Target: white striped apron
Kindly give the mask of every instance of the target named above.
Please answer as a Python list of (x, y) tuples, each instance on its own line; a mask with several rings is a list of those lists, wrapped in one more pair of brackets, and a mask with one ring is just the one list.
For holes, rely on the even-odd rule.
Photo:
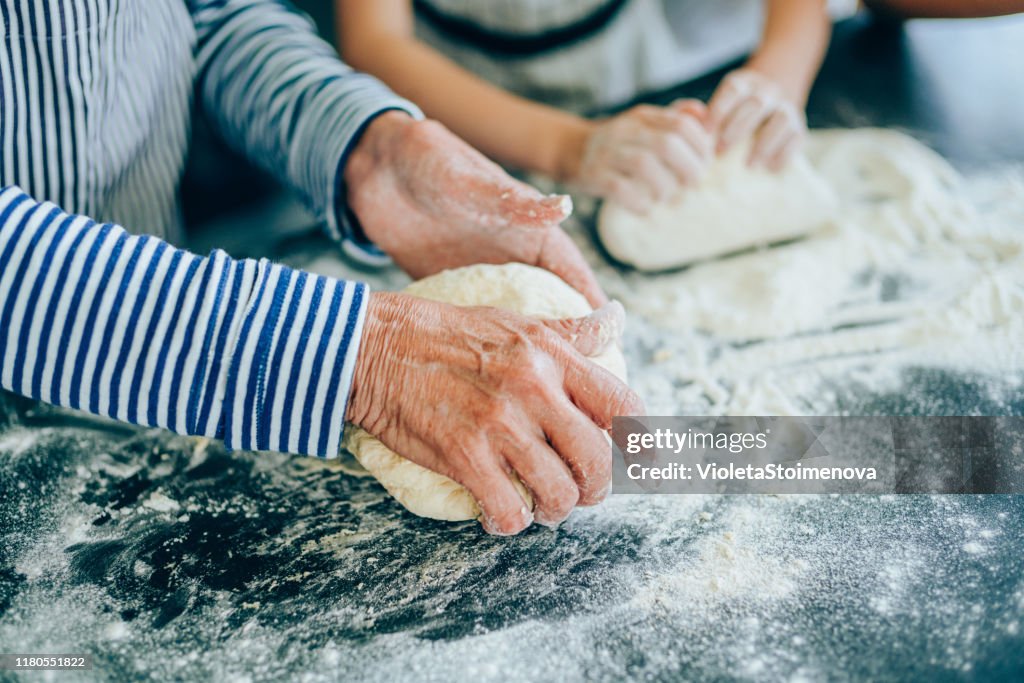
[[(573, 111), (586, 112), (621, 105), (644, 93), (664, 89), (707, 73), (751, 51), (758, 42), (763, 24), (764, 0), (488, 0), (415, 0), (417, 37), (480, 76), (512, 92)], [(853, 0), (831, 0), (829, 4), (834, 15), (848, 14)]]

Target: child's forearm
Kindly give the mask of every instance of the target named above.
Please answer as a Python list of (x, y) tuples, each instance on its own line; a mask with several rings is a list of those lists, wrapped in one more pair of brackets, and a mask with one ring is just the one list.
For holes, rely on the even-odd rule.
[(831, 23), (824, 0), (766, 0), (766, 18), (761, 43), (748, 63), (748, 67), (764, 74), (777, 83), (796, 104), (803, 105), (823, 60), (831, 32)]
[(539, 172), (563, 180), (575, 174), (591, 125), (580, 117), (515, 96), (487, 83), (414, 38), (398, 35), (377, 36), (346, 42), (343, 56), (353, 66), (379, 77), (401, 95), (417, 103), (429, 117), (439, 120), (468, 142), (495, 160), (518, 168)]

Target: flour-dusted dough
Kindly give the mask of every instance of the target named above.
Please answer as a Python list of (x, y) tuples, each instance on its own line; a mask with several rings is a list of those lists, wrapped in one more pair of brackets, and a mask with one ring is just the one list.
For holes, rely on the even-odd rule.
[(619, 261), (641, 270), (656, 271), (682, 266), (697, 261), (800, 236), (821, 227), (834, 215), (838, 202), (834, 192), (803, 156), (798, 156), (780, 173), (748, 168), (749, 145), (740, 145), (713, 163), (698, 187), (685, 190), (673, 201), (653, 205), (646, 216), (635, 215), (614, 201), (605, 201), (598, 220), (599, 236), (608, 253)]
[[(544, 270), (521, 264), (477, 265), (443, 272), (411, 284), (404, 290), (407, 294), (463, 306), (490, 306), (514, 311), (525, 315), (543, 319), (572, 318), (586, 316), (593, 310), (584, 297), (556, 276)], [(420, 516), (449, 521), (471, 520), (480, 516), (480, 509), (471, 494), (458, 483), (402, 457), (362, 429), (349, 425), (346, 430), (344, 445), (357, 459), (406, 509)], [(625, 380), (626, 376), (625, 359), (615, 344), (592, 361)], [(514, 480), (525, 500), (532, 508), (532, 500), (527, 490)]]

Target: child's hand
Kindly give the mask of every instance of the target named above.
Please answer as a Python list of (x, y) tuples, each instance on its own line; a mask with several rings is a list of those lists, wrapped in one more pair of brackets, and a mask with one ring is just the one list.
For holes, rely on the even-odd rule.
[(754, 136), (748, 163), (753, 166), (763, 166), (773, 170), (780, 170), (799, 148), (806, 133), (806, 120), (803, 112), (776, 82), (753, 69), (739, 69), (727, 74), (710, 100), (708, 115), (709, 127), (717, 138), (717, 150), (720, 154), (747, 137)]
[(669, 107), (641, 105), (596, 124), (586, 141), (576, 170), (569, 179), (570, 183), (587, 193), (616, 200), (634, 212), (644, 214), (651, 202), (668, 199), (684, 185), (694, 185), (699, 181), (713, 155), (713, 140), (703, 124), (705, 106), (697, 101), (680, 101)]

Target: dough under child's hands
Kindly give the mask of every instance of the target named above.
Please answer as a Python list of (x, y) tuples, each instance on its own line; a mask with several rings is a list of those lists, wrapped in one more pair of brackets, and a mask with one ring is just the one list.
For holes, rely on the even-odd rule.
[(599, 236), (608, 253), (619, 261), (641, 270), (658, 271), (677, 267), (761, 245), (798, 237), (823, 226), (834, 215), (838, 202), (833, 190), (802, 155), (796, 156), (788, 166), (778, 173), (748, 166), (745, 162), (752, 142), (735, 147), (714, 162), (700, 185), (685, 190), (672, 200), (651, 205), (645, 215), (639, 215), (622, 203), (606, 200), (597, 219)]

